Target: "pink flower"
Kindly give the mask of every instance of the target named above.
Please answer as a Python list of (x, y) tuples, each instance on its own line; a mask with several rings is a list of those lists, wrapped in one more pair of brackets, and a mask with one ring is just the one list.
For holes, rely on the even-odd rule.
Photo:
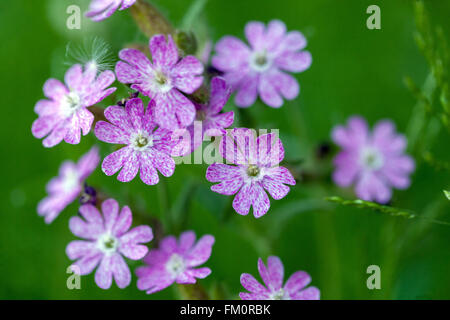
[(392, 195), (391, 188), (404, 189), (408, 188), (410, 184), (409, 175), (413, 172), (415, 167), (414, 160), (409, 156), (404, 154), (407, 143), (405, 136), (396, 133), (394, 124), (390, 120), (379, 121), (371, 134), (366, 122), (362, 117), (351, 117), (348, 121), (348, 127), (338, 126), (333, 129), (332, 136), (333, 141), (344, 149), (334, 159), (335, 170), (333, 176), (334, 183), (342, 187), (348, 187), (354, 183), (357, 196), (364, 200), (385, 203), (391, 199)]
[(98, 286), (103, 289), (107, 289), (111, 287), (113, 276), (119, 288), (125, 288), (130, 284), (131, 278), (131, 273), (122, 255), (133, 260), (138, 260), (143, 258), (148, 252), (148, 248), (143, 243), (150, 242), (153, 238), (152, 229), (148, 226), (144, 225), (136, 227), (130, 230), (132, 222), (132, 213), (128, 206), (124, 206), (119, 215), (119, 206), (116, 200), (112, 199), (107, 199), (101, 205), (102, 215), (95, 206), (88, 204), (81, 206), (79, 211), (82, 217), (75, 216), (70, 219), (69, 223), (69, 227), (73, 234), (87, 240), (77, 240), (70, 242), (66, 248), (66, 253), (70, 260), (78, 260), (72, 265), (79, 268), (73, 268), (73, 270), (78, 270), (80, 275), (90, 274), (97, 265), (99, 265), (95, 274), (95, 281)]
[(92, 0), (89, 6), (89, 10), (86, 14), (86, 16), (94, 21), (100, 21), (105, 19), (111, 16), (117, 9), (124, 10), (128, 8), (134, 4), (137, 0)]
[(171, 36), (169, 34), (167, 43), (164, 35), (157, 35), (151, 38), (149, 45), (152, 57), (153, 63), (140, 51), (133, 49), (124, 49), (120, 51), (119, 56), (124, 61), (119, 61), (116, 66), (116, 72), (118, 80), (123, 83), (132, 84), (131, 88), (139, 91), (143, 94), (155, 100), (156, 104), (155, 113), (155, 119), (159, 126), (163, 128), (172, 130), (188, 126), (193, 122), (195, 115), (195, 108), (193, 103), (182, 93), (191, 94), (200, 87), (203, 81), (203, 77), (201, 75), (203, 71), (203, 65), (193, 56), (186, 56), (179, 61), (178, 50)]
[(120, 181), (127, 182), (132, 181), (140, 170), (140, 180), (149, 185), (153, 185), (159, 182), (158, 171), (165, 176), (168, 177), (173, 174), (175, 167), (175, 162), (170, 155), (173, 147), (175, 143), (172, 139), (172, 132), (161, 128), (155, 129), (157, 124), (153, 121), (154, 103), (153, 99), (145, 111), (142, 101), (138, 98), (127, 100), (125, 108), (117, 106), (111, 106), (106, 109), (104, 113), (106, 118), (110, 123), (103, 121), (96, 122), (95, 130), (95, 134), (99, 140), (106, 142), (125, 146), (109, 155), (103, 160), (102, 169), (106, 175), (110, 176), (122, 169), (116, 178)]
[(93, 147), (89, 152), (82, 156), (78, 162), (66, 161), (60, 166), (59, 175), (51, 180), (47, 185), (48, 196), (39, 202), (37, 210), (39, 215), (44, 217), (46, 223), (50, 223), (71, 203), (77, 198), (82, 190), (84, 180), (94, 171), (100, 161), (98, 149), (97, 147)]
[(265, 287), (258, 282), (252, 275), (245, 273), (241, 275), (240, 281), (243, 287), (251, 293), (243, 292), (239, 294), (242, 300), (320, 300), (320, 291), (315, 287), (311, 287), (305, 288), (311, 281), (309, 274), (303, 271), (298, 271), (291, 275), (283, 287), (284, 269), (283, 264), (279, 258), (275, 256), (269, 256), (267, 263), (267, 268), (260, 257), (258, 260), (258, 270), (265, 285)]
[(250, 47), (234, 36), (224, 36), (216, 45), (215, 50), (217, 54), (212, 59), (212, 66), (225, 73), (224, 77), (237, 93), (235, 97), (236, 106), (249, 107), (255, 102), (258, 94), (265, 104), (277, 108), (283, 106), (283, 98), (291, 100), (297, 97), (299, 93), (299, 85), (295, 78), (282, 71), (295, 72), (301, 72), (309, 68), (312, 61), (311, 54), (307, 51), (301, 51), (306, 45), (306, 39), (299, 31), (286, 32), (286, 26), (282, 21), (272, 20), (267, 27), (261, 22), (248, 22), (245, 28), (245, 34)]
[(227, 161), (236, 165), (214, 163), (207, 168), (206, 179), (211, 182), (221, 182), (211, 187), (212, 191), (225, 195), (233, 195), (237, 193), (232, 205), (238, 214), (247, 215), (252, 205), (255, 218), (263, 216), (270, 207), (270, 202), (265, 190), (269, 192), (273, 199), (278, 200), (286, 196), (290, 189), (288, 185), (296, 185), (295, 180), (287, 168), (277, 165), (284, 159), (284, 149), (281, 141), (273, 133), (261, 135), (255, 140), (255, 135), (252, 130), (243, 128), (235, 128), (221, 140), (220, 152)]
[(51, 100), (39, 100), (35, 106), (35, 111), (39, 117), (34, 122), (32, 126), (32, 133), (36, 138), (40, 139), (47, 136), (43, 141), (44, 147), (52, 147), (58, 144), (64, 139), (66, 143), (75, 144), (79, 144), (81, 137), (81, 130), (84, 136), (89, 133), (94, 119), (93, 114), (86, 108), (97, 103), (115, 91), (116, 88), (105, 89), (114, 82), (115, 78), (113, 71), (104, 71), (97, 77), (97, 68), (92, 64), (88, 64), (83, 73), (82, 65), (76, 64), (69, 69), (65, 75), (65, 81), (66, 85), (55, 79), (50, 79), (46, 81), (43, 88), (44, 94)]
[(201, 238), (194, 245), (196, 237), (193, 231), (188, 231), (181, 234), (178, 242), (174, 236), (169, 236), (163, 239), (160, 243), (159, 249), (152, 249), (144, 259), (147, 266), (140, 267), (135, 271), (138, 278), (137, 286), (139, 290), (144, 290), (149, 294), (159, 291), (169, 286), (175, 282), (179, 284), (191, 284), (196, 283), (196, 278), (202, 279), (206, 277), (212, 272), (208, 267), (196, 268), (204, 263), (209, 259), (215, 239), (210, 235), (206, 235)]
[(234, 121), (234, 112), (232, 111), (220, 113), (222, 109), (228, 100), (231, 92), (224, 79), (219, 77), (214, 77), (211, 82), (211, 90), (209, 104), (199, 104), (195, 103), (196, 113), (196, 120), (193, 124), (186, 128), (188, 135), (176, 147), (172, 155), (179, 156), (192, 152), (199, 147), (202, 143), (205, 135), (210, 136), (221, 136), (227, 133), (225, 129), (232, 125)]

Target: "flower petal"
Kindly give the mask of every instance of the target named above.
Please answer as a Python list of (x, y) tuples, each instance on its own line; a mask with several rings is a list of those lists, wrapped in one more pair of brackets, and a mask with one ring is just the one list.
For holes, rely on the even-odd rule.
[(240, 278), (240, 282), (241, 284), (244, 288), (252, 293), (263, 293), (267, 292), (267, 289), (256, 280), (252, 275), (247, 273), (243, 273)]

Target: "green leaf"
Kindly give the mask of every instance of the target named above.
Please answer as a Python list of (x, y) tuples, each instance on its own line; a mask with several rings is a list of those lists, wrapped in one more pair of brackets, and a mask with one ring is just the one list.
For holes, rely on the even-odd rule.
[(444, 190), (443, 189), (444, 194), (447, 198), (448, 199), (450, 200), (450, 191)]

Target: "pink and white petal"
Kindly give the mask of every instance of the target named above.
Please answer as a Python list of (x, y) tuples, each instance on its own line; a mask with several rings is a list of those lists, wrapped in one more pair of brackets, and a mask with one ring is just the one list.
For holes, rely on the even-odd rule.
[(59, 80), (51, 78), (46, 81), (43, 87), (44, 95), (49, 98), (55, 100), (59, 100), (65, 95), (69, 93), (68, 89)]
[(306, 70), (311, 66), (312, 62), (312, 57), (309, 51), (302, 51), (300, 52), (285, 52), (278, 56), (275, 60), (275, 65), (279, 68), (286, 71), (293, 72), (302, 72)]
[(279, 200), (283, 198), (287, 195), (290, 190), (291, 189), (287, 186), (277, 181), (276, 181), (268, 176), (265, 176), (262, 181), (262, 183), (263, 187), (267, 190), (273, 199), (278, 200)]
[(270, 177), (276, 181), (280, 182), (281, 183), (291, 185), (295, 185), (296, 183), (295, 179), (287, 168), (280, 166), (269, 169), (271, 170), (270, 171)]
[(265, 73), (260, 75), (258, 85), (258, 92), (260, 97), (263, 102), (269, 106), (275, 108), (280, 108), (283, 104), (283, 100), (278, 91), (276, 86), (278, 85), (273, 78), (269, 73)]
[(65, 136), (64, 137), (64, 141), (70, 144), (79, 144), (81, 137), (81, 130), (78, 118), (75, 114), (70, 119), (70, 121), (67, 127), (67, 131)]
[(248, 46), (238, 38), (231, 36), (225, 36), (219, 40), (215, 47), (215, 51), (219, 53), (212, 58), (212, 65), (216, 68), (223, 71), (229, 71), (237, 69), (240, 66), (244, 64), (248, 64), (247, 60), (251, 52)]
[(90, 224), (85, 221), (79, 217), (77, 216), (73, 216), (69, 221), (69, 228), (72, 233), (78, 237), (91, 240), (97, 240), (97, 239), (104, 231), (104, 229), (102, 225), (96, 224)]
[(126, 106), (125, 108), (128, 115), (128, 118), (131, 123), (132, 124), (135, 131), (139, 131), (143, 130), (143, 126), (142, 119), (144, 115), (144, 106), (142, 100), (138, 98), (134, 98), (127, 101)]
[(194, 278), (203, 279), (210, 275), (212, 271), (211, 270), (211, 269), (207, 267), (202, 267), (204, 268), (199, 268), (191, 269), (185, 272), (190, 275), (189, 276)]
[(111, 106), (107, 108), (106, 108), (104, 112), (106, 119), (114, 125), (120, 128), (124, 131), (129, 133), (134, 132), (132, 123), (131, 123), (125, 108), (117, 106)]
[(124, 244), (126, 245), (121, 245), (120, 249), (120, 253), (126, 257), (132, 260), (139, 260), (145, 257), (148, 252), (148, 247), (144, 245), (136, 244)]
[(74, 240), (69, 243), (66, 248), (66, 253), (69, 259), (71, 260), (75, 260), (80, 258), (86, 256), (92, 255), (101, 252), (97, 249), (96, 244), (96, 242), (79, 240)]
[(241, 175), (241, 168), (237, 166), (227, 165), (228, 164), (212, 163), (208, 168), (206, 174), (206, 179), (210, 182), (219, 182), (225, 180), (230, 180), (239, 178)]
[(130, 65), (129, 64), (122, 61), (118, 61), (115, 67), (115, 72), (117, 76), (117, 80), (122, 83), (130, 84), (131, 83), (141, 83), (145, 78), (146, 74), (143, 74), (143, 73), (138, 67)]
[(115, 73), (110, 70), (106, 70), (101, 73), (97, 77), (93, 86), (95, 89), (95, 91), (99, 91), (103, 90), (112, 84), (115, 80)]
[(60, 122), (56, 124), (56, 125), (51, 132), (43, 141), (43, 146), (47, 148), (53, 147), (54, 146), (60, 143), (66, 135), (68, 131), (69, 121), (67, 120), (60, 120)]
[(161, 250), (167, 253), (171, 254), (177, 251), (178, 249), (177, 242), (177, 238), (176, 240), (175, 236), (167, 236), (160, 242), (159, 247)]
[(252, 200), (251, 195), (252, 197), (251, 185), (249, 184), (244, 184), (243, 186), (237, 194), (234, 199), (232, 205), (235, 210), (238, 214), (245, 215), (249, 214), (250, 207), (252, 203)]
[(192, 56), (186, 56), (171, 69), (171, 74), (173, 81), (173, 85), (180, 90), (189, 94), (193, 93), (201, 84), (204, 78), (200, 77), (195, 77), (202, 74), (204, 69), (202, 64), (196, 57)]
[(123, 0), (122, 3), (122, 4), (119, 10), (124, 10), (128, 8), (133, 5), (136, 1), (137, 0)]
[(292, 76), (286, 73), (277, 71), (273, 77), (272, 83), (275, 83), (278, 91), (284, 98), (288, 100), (292, 100), (294, 99), (298, 96), (300, 91), (300, 87), (297, 80)]
[(396, 188), (401, 189), (405, 189), (409, 187), (410, 183), (409, 174), (414, 170), (415, 166), (414, 161), (411, 157), (407, 156), (402, 156), (398, 157), (395, 157), (389, 160), (382, 169), (381, 173), (387, 180), (390, 184)]
[(285, 153), (283, 145), (279, 138), (278, 134), (272, 133), (267, 134), (263, 134), (259, 136), (256, 140), (257, 149), (258, 155), (258, 163), (262, 164), (266, 166), (271, 167), (276, 165), (280, 163), (284, 158)]
[(305, 37), (301, 32), (297, 31), (290, 31), (284, 37), (282, 42), (282, 46), (281, 46), (283, 51), (291, 51), (291, 52), (300, 50), (306, 47), (307, 43), (307, 41)]
[(178, 51), (176, 46), (171, 35), (168, 35), (166, 43), (166, 37), (163, 35), (154, 35), (150, 40), (149, 45), (152, 57), (153, 64), (160, 67), (171, 67), (175, 65), (178, 60)]
[(304, 288), (311, 282), (311, 278), (309, 274), (303, 271), (297, 271), (289, 277), (284, 287), (285, 291), (287, 291), (290, 296), (294, 295), (295, 294), (300, 290)]
[(82, 73), (82, 67), (80, 64), (76, 64), (69, 68), (65, 74), (64, 80), (69, 89), (72, 90), (78, 91), (81, 89)]
[(156, 168), (155, 168), (153, 163), (153, 159), (149, 153), (141, 153), (140, 172), (140, 177), (143, 182), (148, 185), (154, 185), (158, 183), (159, 181), (159, 177)]
[(124, 164), (128, 159), (130, 155), (133, 151), (130, 147), (124, 147), (112, 153), (105, 157), (102, 163), (102, 169), (105, 174), (109, 176), (113, 175), (114, 174), (121, 169)]
[(276, 50), (281, 44), (284, 39), (284, 38), (286, 31), (286, 25), (280, 20), (275, 20), (277, 19), (270, 21), (267, 27), (266, 33), (265, 36), (265, 48), (267, 48), (269, 52), (272, 51)]
[(211, 190), (220, 194), (225, 195), (233, 195), (237, 193), (244, 183), (244, 181), (242, 177), (238, 177), (236, 178), (222, 181), (221, 183), (211, 186)]
[(208, 106), (209, 107), (208, 114), (213, 115), (218, 114), (226, 104), (229, 98), (231, 93), (231, 89), (224, 78), (220, 77), (214, 77), (211, 81), (211, 85), (210, 100)]
[(192, 284), (196, 283), (196, 279), (189, 270), (186, 271), (176, 276), (176, 283), (181, 284)]
[(104, 221), (102, 216), (98, 210), (94, 205), (88, 204), (80, 205), (79, 212), (81, 215), (89, 224), (101, 226), (103, 227), (103, 223)]
[[(167, 103), (169, 103), (175, 106), (176, 114), (178, 121), (179, 127), (185, 127), (189, 126), (193, 122), (195, 118), (196, 112), (195, 108), (192, 102), (185, 96), (175, 89), (172, 89), (168, 94), (168, 99)], [(165, 129), (170, 129), (169, 127)]]
[(140, 154), (137, 152), (131, 152), (129, 156), (124, 163), (122, 168), (117, 177), (118, 180), (122, 182), (128, 182), (133, 180), (136, 176), (139, 170), (140, 164)]
[(372, 137), (372, 141), (373, 145), (383, 152), (386, 155), (397, 155), (403, 153), (407, 145), (407, 140), (405, 136), (396, 133), (395, 129), (395, 125), (392, 121), (388, 120), (378, 121), (373, 130)]
[(369, 131), (367, 123), (363, 117), (357, 116), (353, 116), (347, 121), (348, 127), (338, 126), (333, 129), (332, 134), (332, 138), (335, 143), (342, 147), (352, 149), (357, 149), (363, 145), (367, 144), (369, 136)]
[(281, 261), (278, 257), (274, 256), (269, 256), (268, 259), (267, 263), (267, 267), (271, 281), (272, 287), (272, 289), (277, 290), (281, 289), (282, 285), (283, 285), (284, 271), (284, 267)]
[(120, 214), (114, 225), (112, 229), (112, 233), (116, 236), (119, 237), (121, 236), (128, 231), (131, 226), (132, 222), (132, 213), (129, 207), (128, 206), (124, 206), (120, 212)]
[(180, 253), (184, 254), (185, 253), (192, 248), (193, 244), (195, 243), (196, 237), (195, 233), (192, 231), (185, 231), (180, 235), (178, 243), (178, 246)]
[(190, 251), (186, 254), (185, 258), (186, 262), (186, 266), (191, 267), (195, 267), (200, 265), (204, 263), (209, 259), (211, 255), (212, 247), (215, 241), (214, 237), (210, 235), (205, 235), (200, 238)]
[(160, 173), (166, 177), (169, 177), (173, 175), (175, 168), (175, 162), (173, 158), (166, 154), (162, 152), (156, 151), (158, 150), (153, 150), (153, 165), (157, 168)]
[(217, 114), (217, 115), (210, 116), (205, 126), (208, 129), (204, 131), (209, 131), (211, 134), (211, 129), (222, 129), (230, 127), (233, 124), (234, 120), (234, 113), (233, 111), (229, 111), (229, 112)]
[(114, 199), (110, 198), (102, 202), (101, 207), (104, 219), (104, 226), (106, 231), (111, 231), (115, 223), (119, 213), (119, 206), (118, 202)]
[(42, 99), (35, 104), (34, 110), (40, 117), (47, 116), (55, 114), (55, 113), (58, 108), (59, 103), (52, 100)]
[(310, 287), (297, 293), (293, 295), (291, 295), (291, 299), (296, 300), (320, 300), (320, 291), (318, 288), (314, 287)]
[(56, 114), (54, 115), (49, 115), (40, 117), (33, 122), (32, 127), (32, 132), (33, 136), (39, 139), (40, 139), (49, 134), (60, 120), (60, 119)]
[(266, 33), (266, 28), (263, 22), (251, 21), (246, 24), (245, 29), (245, 35), (253, 50), (257, 51), (265, 48), (266, 40), (267, 42)]
[(361, 169), (360, 165), (358, 163), (358, 153), (351, 150), (349, 151), (345, 150), (338, 153), (333, 162), (336, 168), (333, 174), (333, 180), (338, 186), (343, 187), (348, 187), (354, 182), (358, 175)]
[(76, 114), (77, 119), (78, 117), (78, 123), (80, 128), (81, 128), (83, 135), (87, 135), (89, 133), (92, 126), (94, 119), (94, 115), (87, 109), (85, 108), (81, 108)]
[[(249, 163), (253, 164), (257, 164), (257, 146), (256, 142), (257, 134), (254, 129), (240, 128), (235, 128), (225, 137), (231, 136), (236, 146), (235, 152), (237, 152), (237, 162), (233, 162), (242, 165), (246, 165)], [(221, 142), (228, 143), (228, 140), (222, 138)], [(228, 146), (224, 145), (225, 149)], [(224, 150), (227, 152), (229, 150)]]
[(272, 282), (268, 269), (261, 258), (259, 258), (258, 261), (258, 270), (261, 277), (264, 283), (269, 290), (271, 290), (273, 287)]
[(126, 233), (121, 236), (120, 240), (121, 244), (128, 244), (145, 243), (149, 242), (153, 239), (153, 235), (152, 230), (149, 226), (145, 225), (141, 225), (132, 229)]
[(129, 133), (118, 127), (107, 122), (103, 121), (98, 121), (95, 126), (94, 131), (95, 134), (98, 139), (104, 142), (115, 144), (128, 144), (130, 140), (130, 136)]
[(267, 194), (263, 188), (259, 183), (256, 183), (252, 185), (252, 198), (253, 214), (255, 218), (259, 218), (265, 214), (266, 214), (270, 207), (270, 201), (267, 195)]
[(392, 193), (391, 189), (374, 173), (368, 172), (364, 172), (359, 179), (356, 185), (356, 189), (355, 190), (358, 197), (364, 200), (369, 201), (375, 201), (381, 203), (387, 203), (391, 199)]
[(128, 266), (121, 255), (117, 253), (111, 256), (111, 263), (112, 263), (111, 267), (115, 281), (118, 287), (122, 289), (128, 286), (131, 282), (131, 273)]
[(103, 289), (108, 289), (110, 288), (112, 284), (113, 274), (112, 267), (113, 269), (112, 260), (114, 255), (108, 256), (110, 255), (105, 255), (102, 259), (99, 266), (96, 271), (95, 276), (95, 282), (97, 286)]
[(75, 266), (79, 268), (80, 274), (81, 275), (85, 275), (90, 274), (99, 263), (103, 257), (103, 253), (99, 252), (101, 253), (96, 253), (91, 255), (85, 256), (82, 258), (73, 263), (72, 266)]
[[(156, 103), (157, 107), (155, 109), (155, 120), (160, 127), (170, 130), (174, 130), (180, 128), (176, 114), (177, 107), (175, 103), (171, 97), (167, 94), (162, 95), (160, 94), (156, 96)], [(195, 117), (195, 110), (194, 115)]]
[(235, 104), (239, 107), (248, 107), (254, 104), (256, 100), (258, 92), (258, 82), (259, 82), (258, 78), (259, 76), (255, 74), (247, 74), (239, 83), (236, 87), (237, 93), (235, 96)]
[(144, 270), (139, 272), (144, 275), (138, 277), (137, 286), (139, 290), (145, 290), (147, 294), (151, 294), (164, 289), (171, 285), (175, 280), (170, 274), (161, 268), (156, 268), (142, 267), (138, 269)]
[(267, 289), (256, 280), (252, 275), (247, 273), (243, 273), (240, 278), (240, 282), (241, 284), (244, 288), (252, 293), (263, 293), (267, 292)]

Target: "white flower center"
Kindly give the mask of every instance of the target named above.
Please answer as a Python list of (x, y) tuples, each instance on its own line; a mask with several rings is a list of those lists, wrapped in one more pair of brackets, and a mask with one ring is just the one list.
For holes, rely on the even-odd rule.
[(154, 89), (159, 92), (164, 93), (165, 93), (171, 90), (172, 86), (170, 78), (160, 70), (155, 70), (153, 74), (152, 83)]
[(97, 242), (97, 246), (103, 253), (108, 254), (108, 255), (113, 253), (116, 252), (119, 245), (119, 240), (110, 234), (109, 233), (105, 233), (98, 238)]
[(291, 300), (289, 295), (287, 294), (283, 288), (282, 288), (277, 291), (272, 293), (270, 296), (270, 300)]
[(380, 151), (375, 148), (371, 147), (364, 147), (360, 152), (360, 162), (363, 167), (369, 170), (375, 171), (383, 167), (384, 163), (384, 159), (383, 156)]
[(179, 255), (175, 253), (176, 254), (172, 254), (172, 255), (166, 263), (166, 269), (173, 277), (177, 277), (180, 274), (184, 272), (186, 268), (184, 259)]
[(72, 91), (63, 98), (62, 108), (62, 112), (64, 116), (68, 117), (75, 113), (82, 105), (81, 102), (81, 97), (75, 92)]
[(250, 65), (253, 70), (259, 72), (263, 72), (269, 69), (272, 63), (272, 62), (266, 51), (265, 50), (263, 51), (259, 51), (253, 52), (251, 56), (250, 57)]
[(71, 171), (66, 172), (63, 178), (62, 188), (65, 193), (68, 193), (74, 190), (79, 184), (79, 177), (78, 173), (74, 170), (69, 170)]
[(147, 134), (143, 132), (139, 133), (138, 133), (131, 137), (131, 142), (130, 140), (131, 145), (134, 149), (138, 151), (142, 151), (148, 148), (153, 146), (153, 138)]

